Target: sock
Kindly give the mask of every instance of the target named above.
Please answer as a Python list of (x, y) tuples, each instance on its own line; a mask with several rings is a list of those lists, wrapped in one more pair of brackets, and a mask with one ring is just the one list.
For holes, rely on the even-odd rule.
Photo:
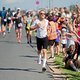
[(39, 54), (38, 57), (38, 63), (41, 64), (41, 54)]
[(51, 57), (54, 57), (54, 50), (52, 50)]
[(5, 31), (4, 33), (3, 31), (3, 38), (6, 34)]
[(43, 63), (42, 67), (46, 67), (46, 61), (47, 61), (44, 57), (43, 62)]
[(9, 27), (9, 31), (10, 33), (10, 29)]
[(54, 52), (52, 52), (52, 57), (54, 57)]

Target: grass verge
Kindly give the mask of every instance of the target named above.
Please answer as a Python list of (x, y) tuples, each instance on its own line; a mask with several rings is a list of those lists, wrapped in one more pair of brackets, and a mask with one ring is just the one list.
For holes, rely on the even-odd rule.
[(56, 65), (59, 65), (60, 69), (62, 73), (62, 74), (67, 75), (65, 76), (69, 79), (67, 80), (80, 80), (80, 72), (77, 72), (70, 70), (64, 68), (64, 64), (62, 60), (63, 60), (61, 53), (60, 55), (55, 57), (55, 61)]

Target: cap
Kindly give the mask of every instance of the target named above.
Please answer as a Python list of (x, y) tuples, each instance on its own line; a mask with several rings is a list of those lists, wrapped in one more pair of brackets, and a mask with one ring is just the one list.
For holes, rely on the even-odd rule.
[(20, 10), (20, 8), (17, 8), (17, 10)]

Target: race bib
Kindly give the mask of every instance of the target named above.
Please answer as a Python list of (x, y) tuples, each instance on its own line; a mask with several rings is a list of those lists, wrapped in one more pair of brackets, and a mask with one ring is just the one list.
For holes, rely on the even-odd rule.
[(19, 22), (18, 27), (22, 27), (22, 23), (20, 23)]
[(8, 17), (8, 20), (11, 20), (11, 17)]
[(5, 22), (8, 20), (4, 19)]

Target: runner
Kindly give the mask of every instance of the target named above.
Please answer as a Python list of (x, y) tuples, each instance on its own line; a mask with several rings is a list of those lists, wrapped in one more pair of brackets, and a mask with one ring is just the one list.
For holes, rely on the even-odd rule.
[(7, 15), (7, 30), (9, 34), (12, 26), (12, 19), (11, 21), (12, 14), (10, 8), (8, 8)]
[(16, 36), (18, 43), (21, 43), (22, 31), (22, 25), (23, 27), (22, 23), (22, 19), (21, 21), (22, 15), (21, 17), (20, 7), (19, 9), (18, 7), (17, 12), (14, 16), (15, 22), (15, 28)]
[(46, 67), (47, 55), (47, 47), (48, 43), (47, 32), (48, 20), (45, 19), (45, 11), (44, 10), (40, 10), (39, 13), (39, 19), (38, 19), (35, 21), (34, 22), (30, 29), (32, 30), (36, 29), (37, 31), (37, 42), (38, 56), (38, 63), (41, 64), (41, 56), (42, 58), (41, 49), (43, 52), (43, 60), (42, 71), (46, 71)]
[(6, 34), (6, 21), (7, 23), (6, 16), (6, 11), (4, 6), (3, 9), (1, 12), (1, 30), (2, 32), (4, 38)]
[(32, 17), (31, 16), (30, 10), (28, 13), (27, 11), (27, 18), (26, 19), (27, 23), (25, 28), (26, 32), (27, 39), (27, 43), (32, 43), (31, 39), (32, 33), (33, 32), (26, 28), (31, 26)]
[(0, 34), (1, 32), (1, 10), (0, 12)]

